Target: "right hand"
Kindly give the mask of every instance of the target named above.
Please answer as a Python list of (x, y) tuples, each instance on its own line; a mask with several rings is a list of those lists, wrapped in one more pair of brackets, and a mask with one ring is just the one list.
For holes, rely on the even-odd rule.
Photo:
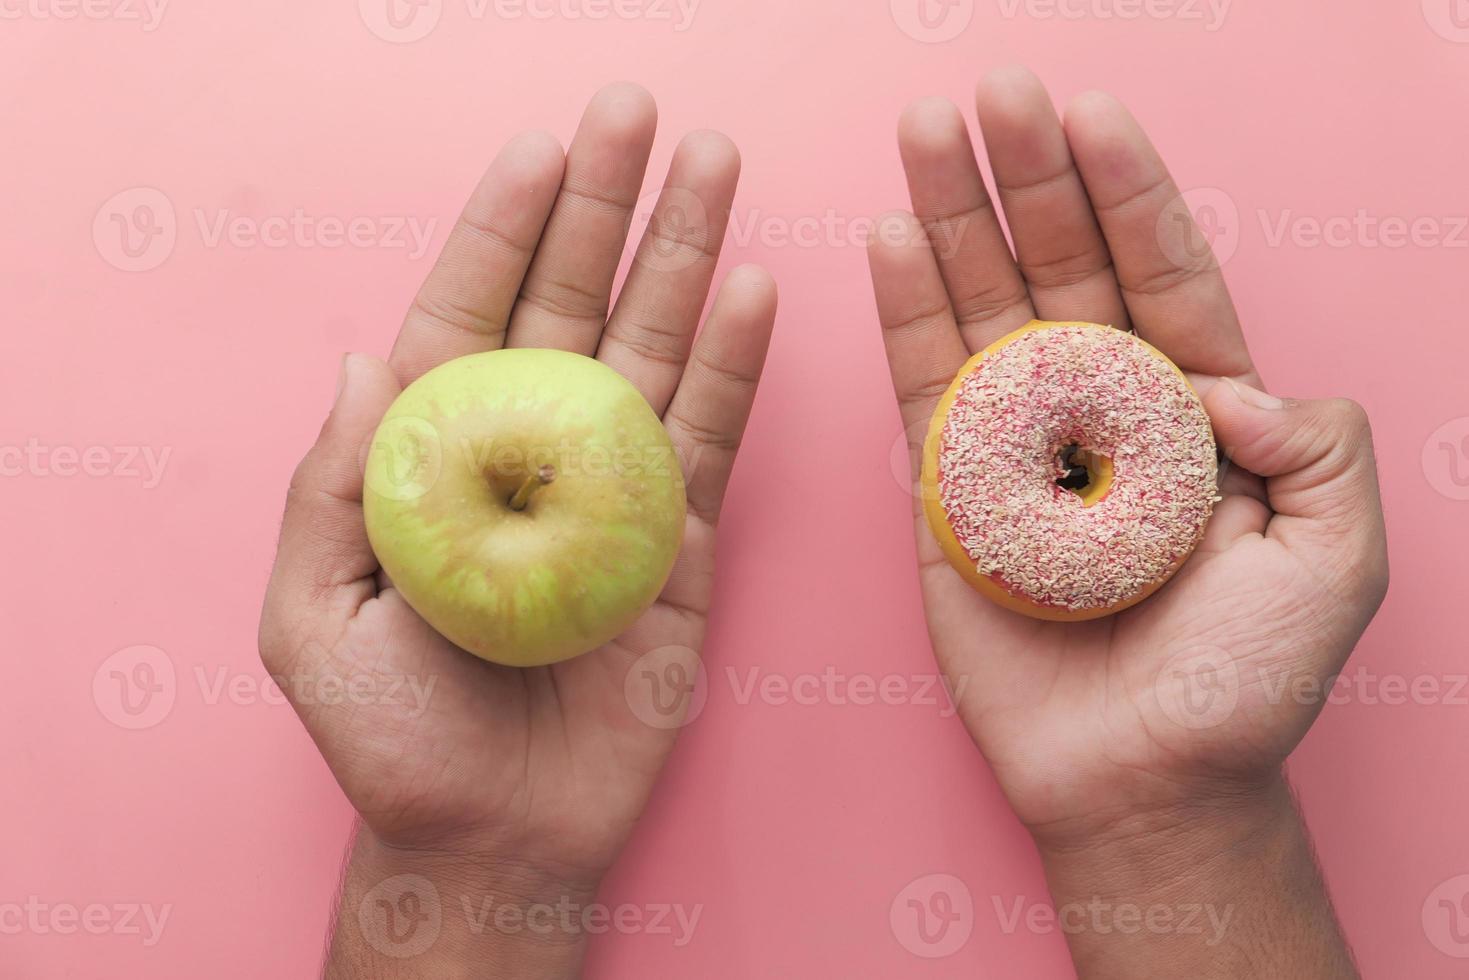
[[(1385, 595), (1388, 559), (1370, 435), (1364, 412), (1349, 401), (1284, 402), (1263, 392), (1217, 263), (1143, 130), (1116, 99), (1093, 92), (1072, 102), (1063, 127), (1039, 81), (1021, 69), (992, 74), (979, 90), (979, 119), (1017, 255), (1010, 251), (957, 108), (938, 99), (910, 106), (900, 125), (900, 145), (917, 218), (907, 215), (910, 242), (876, 241), (871, 250), (872, 274), (896, 392), (911, 441), (915, 482), (922, 438), (940, 395), (970, 355), (1032, 319), (1094, 321), (1134, 330), (1184, 368), (1202, 395), (1231, 466), (1203, 543), (1170, 583), (1147, 601), (1111, 617), (1077, 624), (1038, 621), (1004, 609), (972, 590), (945, 560), (914, 497), (920, 578), (934, 650), (947, 676), (967, 679), (957, 707), (1020, 818), (1040, 842), (1085, 842), (1132, 818), (1273, 791), (1284, 758), (1305, 734), (1325, 699), (1293, 696), (1305, 683), (1326, 692)], [(1203, 716), (1193, 712), (1212, 689), (1217, 699)]]

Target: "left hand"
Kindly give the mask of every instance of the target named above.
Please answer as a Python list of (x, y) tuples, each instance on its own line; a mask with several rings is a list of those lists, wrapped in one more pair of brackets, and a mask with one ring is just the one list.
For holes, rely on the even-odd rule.
[[(775, 286), (763, 269), (744, 267), (729, 273), (697, 342), (694, 336), (709, 292), (739, 174), (739, 152), (726, 136), (706, 131), (686, 136), (672, 159), (667, 185), (615, 307), (611, 290), (653, 142), (657, 116), (651, 95), (634, 85), (614, 85), (595, 96), (566, 155), (550, 135), (531, 133), (510, 142), (488, 170), (408, 314), (388, 362), (350, 354), (335, 408), (292, 481), (277, 559), (260, 625), (261, 658), (282, 685), (365, 826), (348, 879), (338, 945), (347, 942), (358, 912), (348, 906), (378, 879), (410, 871), (458, 888), (530, 901), (587, 903), (630, 833), (675, 739), (677, 724), (646, 724), (628, 703), (623, 681), (640, 656), (664, 648), (693, 671), (712, 594), (715, 535), (721, 504), (762, 369), (775, 315)], [(626, 633), (597, 651), (552, 666), (518, 670), (481, 661), (449, 643), (416, 614), (382, 576), (362, 524), (363, 450), (399, 389), (442, 361), (500, 347), (556, 347), (597, 357), (629, 378), (663, 419), (685, 470), (689, 509), (681, 554), (660, 598)], [(309, 697), (328, 678), (344, 679), (399, 698), (341, 704)], [(431, 693), (422, 704), (403, 704), (406, 680)], [(446, 977), (456, 969), (424, 962), (421, 969)]]

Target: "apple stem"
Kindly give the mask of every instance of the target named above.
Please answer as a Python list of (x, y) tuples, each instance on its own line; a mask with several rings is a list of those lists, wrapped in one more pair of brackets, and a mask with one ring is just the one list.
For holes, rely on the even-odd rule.
[(553, 482), (556, 477), (555, 467), (550, 465), (543, 465), (533, 474), (528, 476), (510, 499), (509, 504), (510, 509), (517, 511), (525, 510), (534, 491)]

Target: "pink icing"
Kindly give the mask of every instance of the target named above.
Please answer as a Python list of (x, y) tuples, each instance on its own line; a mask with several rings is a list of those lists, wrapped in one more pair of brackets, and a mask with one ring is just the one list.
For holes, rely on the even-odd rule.
[[(1210, 421), (1196, 393), (1178, 373), (1133, 335), (1119, 330), (1068, 326), (1033, 330), (991, 354), (963, 380), (945, 420), (938, 457), (939, 497), (957, 538), (979, 572), (1035, 604), (1074, 610), (1107, 608), (1133, 596), (1166, 575), (1198, 543), (1216, 500), (1217, 463)], [(1077, 494), (1058, 486), (1059, 454), (1070, 444), (1113, 459), (1114, 479), (1105, 497), (1088, 508)]]

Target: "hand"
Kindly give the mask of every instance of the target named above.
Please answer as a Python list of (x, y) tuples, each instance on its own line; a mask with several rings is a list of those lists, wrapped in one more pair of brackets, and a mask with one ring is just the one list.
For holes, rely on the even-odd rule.
[[(1013, 256), (985, 187), (961, 114), (948, 102), (927, 99), (907, 109), (898, 136), (916, 217), (907, 216), (910, 242), (876, 241), (869, 258), (891, 369), (915, 464), (936, 401), (969, 355), (1032, 319), (1094, 321), (1134, 330), (1184, 368), (1202, 395), (1230, 464), (1207, 536), (1191, 559), (1156, 596), (1113, 617), (1082, 623), (1041, 622), (1004, 610), (973, 591), (947, 563), (915, 505), (922, 590), (935, 653), (949, 678), (967, 678), (958, 710), (1018, 815), (1037, 839), (1055, 880), (1054, 855), (1096, 848), (1099, 842), (1224, 812), (1280, 813), (1282, 762), (1313, 722), (1323, 699), (1295, 697), (1307, 681), (1326, 691), (1384, 596), (1388, 576), (1384, 534), (1368, 426), (1361, 408), (1345, 401), (1287, 402), (1264, 394), (1217, 263), (1151, 143), (1120, 102), (1101, 94), (1085, 94), (1068, 107), (1064, 127), (1035, 76), (1017, 68), (994, 73), (978, 90), (978, 113), (996, 186), (1014, 243)], [(1219, 833), (1219, 848), (1244, 833), (1243, 824)]]
[[(722, 501), (765, 358), (776, 307), (775, 287), (765, 271), (747, 266), (728, 274), (697, 343), (694, 335), (708, 295), (739, 174), (739, 154), (728, 138), (714, 132), (693, 132), (678, 147), (653, 219), (610, 317), (611, 290), (653, 142), (657, 115), (651, 96), (634, 85), (614, 85), (595, 96), (566, 155), (552, 137), (534, 132), (511, 141), (489, 168), (414, 302), (387, 363), (359, 354), (347, 356), (336, 406), (293, 479), (260, 629), (261, 658), (286, 691), (365, 826), (355, 860), (389, 874), (409, 869), (447, 883), (531, 899), (588, 901), (630, 832), (673, 743), (675, 728), (646, 725), (627, 703), (623, 681), (637, 658), (657, 649), (691, 666), (703, 637), (712, 588), (715, 536)], [(554, 347), (596, 356), (631, 380), (663, 419), (685, 468), (689, 511), (681, 556), (657, 603), (617, 640), (580, 658), (545, 668), (517, 669), (486, 663), (451, 645), (410, 609), (380, 572), (363, 527), (361, 458), (381, 416), (403, 386), (442, 361), (501, 347)], [(396, 697), (334, 705), (310, 696), (327, 679), (343, 679)], [(350, 872), (338, 944), (356, 921)]]

